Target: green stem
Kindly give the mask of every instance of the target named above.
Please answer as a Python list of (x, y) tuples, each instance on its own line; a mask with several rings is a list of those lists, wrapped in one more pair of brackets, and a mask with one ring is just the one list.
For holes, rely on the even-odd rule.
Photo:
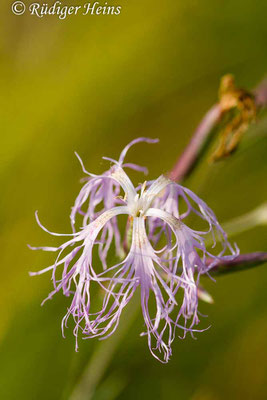
[(263, 204), (248, 213), (233, 219), (223, 224), (222, 223), (223, 228), (227, 233), (229, 237), (233, 236), (251, 229), (256, 227), (260, 225), (267, 225), (267, 203), (263, 203)]
[(85, 369), (80, 379), (74, 389), (69, 399), (70, 400), (92, 400), (95, 391), (105, 372), (108, 367), (113, 355), (118, 347), (121, 340), (127, 333), (136, 316), (139, 307), (139, 303), (137, 297), (135, 297), (128, 306), (127, 314), (122, 317), (119, 328), (108, 340), (102, 341), (98, 344)]

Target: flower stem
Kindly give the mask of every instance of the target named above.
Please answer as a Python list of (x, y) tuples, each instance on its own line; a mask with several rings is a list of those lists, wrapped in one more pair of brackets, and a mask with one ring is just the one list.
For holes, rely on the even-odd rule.
[(257, 226), (267, 224), (267, 203), (263, 203), (263, 204), (248, 213), (233, 219), (223, 224), (222, 225), (224, 230), (227, 232), (228, 236), (233, 236), (253, 228)]
[(69, 399), (72, 400), (89, 400), (93, 398), (96, 389), (110, 363), (115, 352), (120, 342), (127, 333), (137, 314), (139, 307), (140, 306), (136, 295), (132, 300), (133, 300), (128, 306), (127, 318), (124, 314), (122, 318), (119, 329), (107, 340), (100, 342), (96, 348), (83, 372), (82, 376), (76, 385)]
[(190, 173), (194, 166), (214, 126), (219, 122), (221, 115), (221, 106), (217, 103), (208, 111), (202, 120), (197, 129), (193, 135), (188, 145), (169, 174), (170, 179), (177, 181), (181, 181)]
[(264, 263), (266, 263), (267, 259), (267, 253), (265, 252), (254, 252), (252, 253), (248, 253), (237, 256), (234, 260), (218, 262), (218, 264), (216, 265), (209, 271), (212, 276), (215, 275), (219, 275), (227, 273), (236, 272), (258, 266)]
[[(189, 143), (182, 154), (178, 159), (171, 171), (169, 173), (170, 179), (179, 182), (183, 181), (192, 171), (195, 166), (200, 155), (204, 147), (211, 135), (213, 130), (219, 122), (223, 113), (223, 109), (219, 103), (215, 103), (205, 115), (194, 133)], [(254, 89), (253, 93), (255, 97), (255, 105), (259, 108), (264, 108), (267, 104), (267, 77)]]

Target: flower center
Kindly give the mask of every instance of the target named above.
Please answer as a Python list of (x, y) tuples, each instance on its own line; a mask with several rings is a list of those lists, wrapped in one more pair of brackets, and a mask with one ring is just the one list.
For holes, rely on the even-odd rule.
[(132, 204), (129, 204), (130, 211), (132, 216), (135, 217), (142, 217), (147, 209), (148, 204), (145, 204), (146, 202), (143, 196), (141, 196), (138, 194), (137, 193)]

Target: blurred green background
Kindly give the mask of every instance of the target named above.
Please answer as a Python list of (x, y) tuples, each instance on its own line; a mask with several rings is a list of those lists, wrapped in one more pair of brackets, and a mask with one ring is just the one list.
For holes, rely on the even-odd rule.
[[(128, 160), (149, 166), (151, 179), (170, 169), (203, 115), (217, 99), (217, 91), (220, 77), (227, 72), (234, 72), (239, 86), (253, 88), (267, 73), (267, 3), (257, 0), (225, 0), (143, 1), (121, 0), (122, 11), (120, 16), (77, 16), (61, 21), (54, 17), (37, 18), (26, 13), (21, 17), (11, 14), (11, 1), (3, 0), (0, 5), (1, 89), (0, 203), (1, 267), (0, 295), (1, 307), (0, 330), (0, 399), (40, 400), (89, 399), (98, 400), (151, 399), (209, 400), (236, 399), (267, 399), (267, 265), (218, 278), (216, 284), (207, 279), (206, 286), (216, 301), (213, 305), (201, 304), (200, 310), (209, 317), (203, 323), (213, 326), (194, 341), (190, 337), (174, 342), (172, 359), (168, 365), (162, 365), (150, 355), (145, 338), (138, 336), (143, 327), (141, 312), (131, 305), (125, 310), (118, 332), (107, 341), (81, 341), (79, 353), (74, 352), (74, 341), (70, 328), (64, 341), (61, 335), (60, 324), (69, 301), (59, 294), (41, 309), (40, 304), (51, 288), (50, 275), (30, 279), (27, 272), (51, 264), (54, 255), (30, 251), (26, 245), (53, 245), (60, 242), (41, 231), (34, 220), (34, 211), (38, 208), (41, 221), (53, 231), (68, 232), (70, 208), (81, 185), (79, 181), (83, 175), (74, 154), (75, 150), (81, 155), (88, 170), (98, 173), (107, 167), (101, 156), (117, 157), (124, 145), (134, 138), (144, 136), (160, 138), (160, 145), (138, 145), (129, 152)], [(266, 200), (267, 152), (267, 120), (263, 115), (258, 124), (247, 132), (238, 150), (231, 158), (212, 167), (204, 160), (187, 183), (213, 208), (222, 223), (253, 209)], [(267, 250), (267, 228), (262, 226), (233, 237), (243, 252)], [(74, 0), (72, 4), (85, 4)]]

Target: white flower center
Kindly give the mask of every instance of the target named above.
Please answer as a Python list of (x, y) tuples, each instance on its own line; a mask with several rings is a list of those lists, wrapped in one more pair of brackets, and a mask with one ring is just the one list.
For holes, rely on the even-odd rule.
[(122, 168), (117, 166), (113, 173), (111, 174), (112, 178), (119, 182), (125, 193), (125, 199), (129, 212), (132, 217), (139, 217), (144, 216), (151, 206), (152, 203), (155, 198), (162, 193), (166, 186), (172, 183), (172, 181), (162, 175), (158, 179), (154, 181), (152, 185), (146, 191), (147, 182), (144, 182), (141, 188), (140, 193), (141, 194), (137, 193), (135, 188), (131, 181), (125, 172)]

